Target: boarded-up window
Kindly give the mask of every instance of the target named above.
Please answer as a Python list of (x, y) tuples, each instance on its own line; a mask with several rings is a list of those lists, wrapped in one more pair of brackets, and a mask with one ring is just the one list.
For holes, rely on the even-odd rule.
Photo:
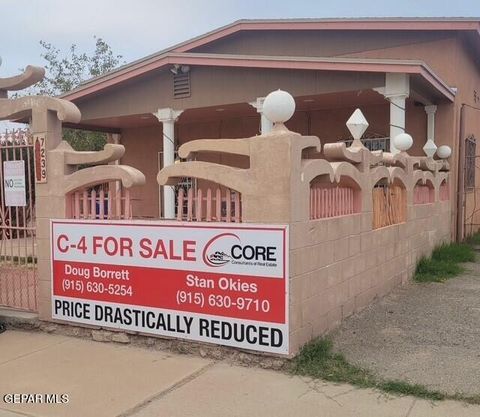
[(467, 138), (465, 144), (465, 189), (469, 189), (471, 190), (475, 188), (475, 170), (476, 148), (476, 139), (472, 136)]
[(372, 192), (373, 196), (373, 229), (375, 229), (388, 226), (406, 221), (406, 190), (402, 187), (395, 185), (377, 184)]

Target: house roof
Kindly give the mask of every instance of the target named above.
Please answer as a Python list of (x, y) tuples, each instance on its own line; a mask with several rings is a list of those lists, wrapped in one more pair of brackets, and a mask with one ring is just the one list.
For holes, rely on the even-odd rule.
[(169, 52), (159, 57), (152, 59), (121, 73), (112, 73), (71, 92), (65, 97), (71, 100), (75, 100), (93, 94), (102, 89), (111, 87), (129, 79), (142, 75), (168, 65), (177, 64), (205, 66), (237, 67), (283, 69), (312, 70), (335, 71), (347, 71), (389, 73), (407, 73), (417, 77), (422, 82), (430, 85), (440, 95), (453, 102), (455, 94), (445, 82), (429, 67), (423, 61), (413, 60), (378, 59), (352, 58), (268, 56), (219, 54), (181, 53)]
[[(374, 30), (467, 31), (472, 32), (476, 42), (480, 47), (480, 18), (346, 18), (336, 19), (279, 19), (257, 20), (240, 20), (153, 54), (132, 62), (100, 76), (87, 80), (71, 91), (64, 94), (60, 97), (70, 100), (80, 99), (101, 90), (168, 64), (185, 64), (190, 63), (197, 58), (197, 66), (202, 59), (210, 60), (210, 65), (220, 61), (224, 64), (236, 57), (237, 66), (245, 66), (239, 64), (242, 59), (257, 64), (262, 61), (278, 62), (299, 61), (317, 61), (315, 68), (310, 64), (310, 69), (327, 69), (328, 63), (333, 64), (335, 59), (328, 58), (276, 57), (229, 55), (214, 55), (217, 61), (213, 60), (212, 54), (188, 54), (191, 50), (241, 31), (284, 30)], [(355, 62), (365, 68), (376, 68), (370, 60), (362, 59)], [(416, 61), (426, 72), (434, 73), (423, 63)], [(384, 65), (393, 65), (393, 60), (383, 60)], [(337, 64), (342, 64), (341, 59), (336, 59)]]

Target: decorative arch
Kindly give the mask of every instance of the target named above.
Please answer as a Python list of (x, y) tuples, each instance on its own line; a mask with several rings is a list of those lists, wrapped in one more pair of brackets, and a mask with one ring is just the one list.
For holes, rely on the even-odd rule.
[(405, 170), (399, 167), (389, 167), (388, 169), (390, 174), (389, 179), (389, 183), (397, 185), (405, 189), (409, 188), (408, 187), (407, 185), (408, 183), (408, 176)]
[(179, 187), (176, 194), (176, 219), (179, 221), (203, 221), (210, 222), (214, 221), (221, 222), (241, 222), (242, 216), (241, 193), (238, 191), (224, 186), (216, 182), (210, 181), (199, 186), (195, 177), (193, 182), (198, 186), (184, 187)]
[(317, 176), (310, 181), (310, 219), (313, 220), (354, 214), (361, 212), (361, 189), (359, 184), (356, 179), (346, 175), (337, 176), (338, 182), (332, 182), (329, 173)]
[(119, 179), (115, 181), (99, 181), (69, 191), (66, 195), (66, 200), (67, 218), (79, 219), (118, 220), (128, 220), (133, 218), (133, 213), (131, 197), (129, 188), (124, 187)]
[(423, 178), (418, 180), (415, 185), (413, 191), (413, 202), (415, 205), (424, 204), (431, 204), (435, 202), (435, 188), (433, 183), (431, 179)]
[(449, 182), (447, 178), (446, 178), (442, 180), (439, 187), (439, 197), (440, 201), (446, 201), (450, 200), (450, 191)]
[(389, 226), (395, 224), (406, 222), (407, 206), (407, 196), (404, 182), (398, 178), (394, 178), (392, 182), (390, 176), (386, 177), (382, 175), (374, 185), (372, 192), (373, 214), (373, 229), (376, 229)]

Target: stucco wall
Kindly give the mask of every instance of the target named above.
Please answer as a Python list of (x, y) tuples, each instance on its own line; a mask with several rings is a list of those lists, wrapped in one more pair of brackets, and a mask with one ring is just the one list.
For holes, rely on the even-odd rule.
[[(446, 144), (452, 147), (451, 171), (452, 227), (452, 234), (456, 231), (455, 219), (456, 217), (459, 152), (460, 108), (463, 103), (473, 106), (480, 107), (480, 99), (475, 104), (474, 97), (474, 90), (480, 93), (480, 73), (479, 60), (473, 56), (472, 50), (466, 46), (460, 34), (457, 33), (446, 38), (425, 42), (386, 48), (382, 48), (346, 54), (344, 56), (353, 57), (376, 58), (396, 58), (400, 56), (407, 56), (411, 59), (422, 59), (441, 77), (452, 87), (457, 87), (456, 101), (451, 105), (439, 105), (436, 116), (436, 142), (438, 146)], [(478, 209), (477, 201), (480, 201), (480, 194), (469, 191), (465, 195), (465, 214), (459, 214), (467, 219), (467, 223), (473, 223), (472, 227), (467, 227), (466, 233), (470, 233), (479, 229), (480, 219), (480, 212), (473, 213)], [(480, 111), (469, 109), (465, 109), (465, 137), (472, 135), (480, 139)], [(476, 183), (480, 185), (480, 167), (476, 173)], [(476, 154), (480, 156), (478, 148)]]
[(379, 229), (372, 230), (372, 213), (368, 212), (335, 218), (294, 223), (290, 225), (290, 309), (291, 349), (294, 353), (306, 342), (335, 328), (345, 318), (369, 305), (373, 300), (389, 293), (394, 287), (404, 284), (412, 278), (416, 263), (421, 256), (429, 255), (434, 247), (450, 240), (450, 202), (409, 206), (407, 222)]
[[(303, 151), (318, 147), (320, 143), (316, 137), (299, 135), (279, 125), (266, 135), (242, 139), (242, 151), (228, 139), (220, 139), (217, 146), (210, 141), (197, 141), (193, 144), (184, 144), (182, 151), (186, 153), (219, 150), (229, 153), (239, 152), (250, 157), (250, 169), (240, 173), (230, 166), (202, 165), (186, 162), (166, 167), (158, 176), (159, 184), (168, 184), (170, 180), (187, 175), (210, 179), (217, 178), (223, 184), (239, 191), (242, 197), (242, 221), (248, 223), (290, 224), (289, 270), (289, 303), (290, 353), (295, 354), (304, 343), (334, 328), (342, 319), (366, 306), (376, 297), (380, 297), (412, 277), (417, 261), (421, 256), (428, 255), (435, 246), (450, 240), (451, 208), (450, 201), (439, 201), (439, 188), (442, 180), (448, 179), (448, 167), (441, 161), (434, 162), (423, 159), (423, 168), (417, 165), (420, 161), (402, 153), (395, 162), (389, 154), (381, 160), (363, 147), (354, 145), (347, 149), (338, 144), (323, 147), (324, 159), (302, 159)], [(315, 216), (315, 205), (322, 205), (318, 198), (312, 203), (312, 185), (321, 183), (334, 186), (339, 183), (357, 190), (360, 213), (317, 220), (308, 220)], [(376, 199), (374, 204), (372, 188), (381, 181), (384, 184), (393, 184), (406, 190), (400, 202), (394, 203), (398, 224), (373, 230), (373, 214), (381, 218), (385, 203)], [(435, 188), (435, 203), (414, 206), (414, 187), (419, 182), (425, 184), (428, 180)], [(343, 207), (344, 201), (331, 196), (326, 204), (330, 210)], [(390, 224), (394, 221), (390, 213), (384, 224)]]
[[(476, 153), (477, 157), (475, 160), (476, 172), (475, 189), (466, 191), (465, 196), (465, 233), (468, 235), (480, 229), (480, 123), (480, 93), (480, 71), (478, 66), (475, 62), (471, 51), (462, 44), (459, 39), (459, 46), (456, 59), (457, 65), (462, 74), (457, 101), (458, 114), (459, 114), (461, 105), (466, 104), (464, 111), (464, 138), (472, 136), (477, 139)], [(475, 102), (475, 90), (478, 97)]]

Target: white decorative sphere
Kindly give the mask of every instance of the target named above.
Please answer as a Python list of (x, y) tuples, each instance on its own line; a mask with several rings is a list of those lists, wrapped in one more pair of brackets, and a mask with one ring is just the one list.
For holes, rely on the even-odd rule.
[(438, 157), (442, 159), (446, 159), (450, 157), (451, 153), (452, 152), (450, 147), (446, 145), (439, 146), (436, 152)]
[(395, 149), (396, 148), (401, 151), (406, 151), (411, 148), (413, 144), (413, 140), (412, 136), (407, 133), (401, 133), (395, 137), (393, 142), (394, 142)]
[(263, 105), (263, 113), (271, 122), (276, 123), (283, 123), (287, 121), (291, 118), (294, 113), (296, 107), (294, 98), (288, 92), (280, 90), (269, 93), (265, 99)]

